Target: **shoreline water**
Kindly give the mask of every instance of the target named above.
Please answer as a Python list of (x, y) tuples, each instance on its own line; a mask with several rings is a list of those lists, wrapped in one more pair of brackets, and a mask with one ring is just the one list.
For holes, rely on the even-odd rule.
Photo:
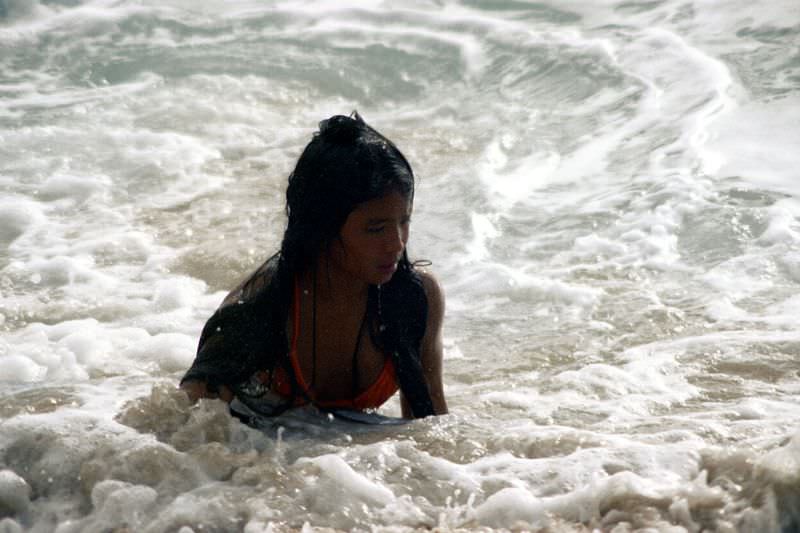
[[(511, 2), (217, 3), (0, 0), (0, 531), (181, 531), (377, 530), (706, 531), (781, 532), (800, 528), (800, 379), (796, 319), (800, 304), (800, 190), (797, 185), (800, 87), (796, 49), (800, 10), (792, 0), (759, 5), (742, 2)], [(230, 288), (275, 250), (283, 227), (283, 194), (290, 167), (322, 118), (355, 109), (398, 144), (418, 173), (410, 256), (429, 260), (446, 293), (445, 386), (452, 414), (395, 428), (365, 429), (299, 412), (283, 417), (265, 433), (242, 426), (216, 401), (190, 407), (174, 386), (194, 356), (199, 329)], [(399, 414), (396, 397), (380, 412)]]

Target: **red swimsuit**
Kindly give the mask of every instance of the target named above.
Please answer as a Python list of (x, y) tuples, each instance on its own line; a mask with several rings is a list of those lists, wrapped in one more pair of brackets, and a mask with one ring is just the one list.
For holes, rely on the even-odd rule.
[[(377, 379), (373, 383), (354, 398), (344, 398), (332, 400), (317, 400), (314, 393), (305, 381), (299, 363), (297, 355), (297, 343), (299, 335), (300, 311), (300, 285), (295, 281), (295, 290), (293, 306), (293, 334), (289, 355), (297, 382), (306, 395), (295, 396), (293, 400), (295, 405), (302, 405), (308, 403), (307, 398), (311, 398), (314, 404), (324, 408), (329, 408), (362, 410), (378, 408), (397, 392), (399, 387), (396, 380), (394, 365), (390, 359), (386, 357), (384, 365)], [(278, 366), (276, 370), (274, 391), (287, 399), (292, 397), (292, 391), (289, 379), (284, 370)]]

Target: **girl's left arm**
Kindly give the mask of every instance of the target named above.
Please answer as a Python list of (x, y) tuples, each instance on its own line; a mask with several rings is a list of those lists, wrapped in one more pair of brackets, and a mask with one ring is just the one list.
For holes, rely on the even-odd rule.
[[(438, 281), (430, 272), (420, 271), (421, 276), (428, 303), (428, 313), (426, 331), (421, 344), (421, 361), (429, 389), (434, 411), (438, 415), (447, 414), (448, 410), (443, 388), (443, 322), (445, 307), (445, 300), (443, 291)], [(411, 412), (407, 402), (402, 401), (403, 417), (411, 418)]]

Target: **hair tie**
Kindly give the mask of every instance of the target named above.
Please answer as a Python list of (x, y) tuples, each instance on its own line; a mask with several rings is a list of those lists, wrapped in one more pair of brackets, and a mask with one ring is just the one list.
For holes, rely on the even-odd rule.
[(336, 115), (324, 120), (319, 123), (319, 135), (332, 142), (339, 143), (350, 143), (356, 140), (363, 132), (364, 121), (355, 110), (350, 116)]

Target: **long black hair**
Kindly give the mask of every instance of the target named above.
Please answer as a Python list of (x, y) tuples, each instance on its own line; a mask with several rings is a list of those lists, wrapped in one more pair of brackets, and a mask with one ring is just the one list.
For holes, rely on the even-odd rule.
[[(287, 224), (279, 251), (258, 269), (242, 286), (238, 304), (220, 308), (205, 326), (196, 361), (183, 380), (198, 376), (213, 384), (225, 384), (232, 387), (240, 398), (253, 397), (246, 388), (254, 371), (265, 370), (272, 375), (276, 365), (280, 365), (290, 377), (296, 394), (302, 394), (291, 365), (286, 327), (296, 276), (314, 267), (320, 255), (330, 249), (350, 213), (362, 203), (396, 192), (413, 203), (415, 180), (410, 164), (394, 143), (370, 126), (355, 112), (350, 116), (337, 115), (319, 123), (319, 128), (303, 151), (289, 177), (286, 195)], [(416, 417), (434, 414), (420, 361), (420, 343), (424, 335), (427, 316), (427, 300), (419, 277), (404, 250), (396, 272), (387, 284), (369, 287), (366, 313), (370, 336), (377, 347), (393, 360), (400, 386)], [(210, 376), (207, 368), (224, 367), (223, 372)], [(203, 354), (204, 345), (209, 346), (208, 354)]]
[[(367, 124), (355, 111), (350, 117), (338, 115), (321, 122), (318, 131), (304, 150), (289, 178), (286, 194), (286, 212), (288, 220), (280, 251), (281, 260), (287, 270), (296, 274), (308, 268), (316, 261), (319, 254), (327, 249), (337, 237), (349, 214), (360, 204), (395, 191), (400, 193), (408, 202), (413, 202), (415, 179), (410, 164), (394, 143)], [(404, 253), (403, 262), (409, 262)]]

